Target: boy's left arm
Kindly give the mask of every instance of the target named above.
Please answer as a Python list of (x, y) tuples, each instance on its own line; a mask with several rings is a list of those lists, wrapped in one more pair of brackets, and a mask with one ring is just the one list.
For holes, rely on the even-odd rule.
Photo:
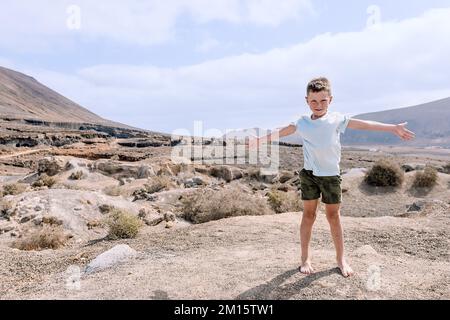
[(356, 119), (350, 119), (348, 124), (348, 128), (360, 130), (379, 131), (389, 132), (394, 134), (398, 136), (403, 140), (410, 140), (414, 139), (415, 135), (412, 131), (406, 129), (407, 122), (396, 125), (382, 123), (373, 121), (369, 121)]

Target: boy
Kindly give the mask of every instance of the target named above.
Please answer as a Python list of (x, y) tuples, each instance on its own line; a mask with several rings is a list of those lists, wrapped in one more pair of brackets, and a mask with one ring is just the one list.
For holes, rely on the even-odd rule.
[[(300, 229), (301, 251), (301, 262), (299, 271), (305, 274), (310, 274), (314, 272), (311, 262), (309, 247), (313, 225), (315, 221), (319, 198), (322, 197), (322, 201), (325, 205), (326, 216), (328, 221), (336, 252), (337, 264), (343, 276), (348, 277), (354, 273), (344, 256), (344, 250), (343, 231), (340, 219), (341, 187), (341, 181), (339, 164), (341, 156), (340, 134), (345, 132), (346, 128), (389, 132), (395, 134), (404, 140), (410, 140), (414, 138), (415, 134), (405, 128), (407, 123), (395, 125), (353, 119), (339, 113), (329, 113), (328, 108), (333, 99), (330, 83), (328, 79), (321, 77), (312, 80), (308, 83), (306, 101), (311, 110), (312, 114), (303, 116), (295, 123), (293, 123), (277, 132), (279, 138), (291, 135), (298, 130), (303, 139), (304, 167), (300, 174), (301, 191), (304, 208)], [(262, 140), (271, 141), (274, 134), (268, 136), (251, 140), (249, 144), (251, 148), (259, 145)]]

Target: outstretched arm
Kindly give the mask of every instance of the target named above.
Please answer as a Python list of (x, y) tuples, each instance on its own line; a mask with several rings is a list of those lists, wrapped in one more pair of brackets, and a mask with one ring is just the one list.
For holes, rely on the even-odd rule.
[(291, 135), (295, 133), (297, 129), (297, 125), (292, 124), (290, 125), (263, 137), (254, 137), (256, 138), (250, 140), (249, 143), (250, 148), (252, 148), (258, 146), (261, 142), (265, 141), (270, 142), (274, 140), (278, 137), (279, 138), (285, 137)]
[(412, 131), (406, 129), (407, 122), (396, 125), (382, 123), (380, 122), (370, 121), (355, 119), (351, 119), (348, 124), (348, 128), (360, 130), (379, 131), (389, 132), (398, 136), (403, 140), (410, 140), (414, 139), (415, 135)]

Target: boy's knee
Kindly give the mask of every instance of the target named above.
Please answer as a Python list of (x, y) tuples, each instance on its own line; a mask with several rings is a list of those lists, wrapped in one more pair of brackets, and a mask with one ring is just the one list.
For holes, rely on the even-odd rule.
[(340, 219), (340, 211), (338, 210), (334, 211), (330, 211), (326, 212), (326, 216), (328, 221), (336, 221)]
[(304, 210), (303, 214), (303, 218), (305, 218), (311, 220), (315, 220), (317, 216), (317, 212), (312, 210)]

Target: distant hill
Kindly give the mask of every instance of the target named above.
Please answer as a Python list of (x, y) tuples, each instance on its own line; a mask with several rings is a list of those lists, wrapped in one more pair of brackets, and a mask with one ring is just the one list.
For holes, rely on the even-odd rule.
[(384, 133), (355, 130), (348, 129), (342, 138), (343, 144), (352, 145), (367, 145), (380, 144), (393, 145), (398, 143), (419, 146), (435, 146), (450, 147), (450, 98), (440, 100), (415, 106), (378, 112), (373, 113), (361, 114), (353, 117), (359, 119), (377, 121), (388, 123), (397, 124), (404, 122), (408, 122), (408, 128), (416, 133), (416, 139), (410, 142), (405, 142), (393, 135)]
[(34, 78), (6, 68), (0, 67), (0, 119), (21, 119), (41, 121), (55, 123), (86, 123), (114, 127), (132, 129), (137, 129), (126, 125), (104, 119), (38, 82)]

